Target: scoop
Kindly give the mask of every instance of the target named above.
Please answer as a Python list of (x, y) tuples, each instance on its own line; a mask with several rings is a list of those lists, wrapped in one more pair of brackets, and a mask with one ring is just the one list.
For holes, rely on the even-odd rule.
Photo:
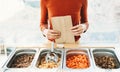
[(47, 64), (49, 62), (53, 62), (57, 63), (58, 61), (58, 56), (54, 51), (54, 42), (52, 42), (51, 51), (47, 53), (46, 58), (45, 57)]

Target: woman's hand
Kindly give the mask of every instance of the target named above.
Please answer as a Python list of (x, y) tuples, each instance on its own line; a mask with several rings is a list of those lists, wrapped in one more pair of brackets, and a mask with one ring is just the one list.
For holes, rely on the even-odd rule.
[(61, 32), (56, 30), (48, 30), (47, 37), (47, 38), (51, 40), (52, 38), (52, 40), (60, 38), (61, 34)]
[(57, 39), (61, 37), (61, 32), (56, 30), (51, 30), (47, 29), (43, 31), (43, 33), (49, 40), (53, 40)]
[(79, 36), (83, 33), (85, 29), (84, 29), (82, 24), (77, 24), (79, 25), (74, 26), (71, 28), (70, 28), (74, 36)]

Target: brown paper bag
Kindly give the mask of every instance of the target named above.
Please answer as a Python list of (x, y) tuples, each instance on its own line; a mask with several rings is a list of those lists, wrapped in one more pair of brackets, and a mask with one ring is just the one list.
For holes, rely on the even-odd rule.
[(63, 43), (61, 44), (66, 43), (75, 43), (74, 35), (72, 33), (70, 29), (72, 27), (72, 23), (71, 16), (60, 16), (58, 17), (52, 17), (51, 21), (52, 21), (53, 30), (57, 30), (61, 32), (61, 38), (55, 40), (57, 44), (58, 43)]

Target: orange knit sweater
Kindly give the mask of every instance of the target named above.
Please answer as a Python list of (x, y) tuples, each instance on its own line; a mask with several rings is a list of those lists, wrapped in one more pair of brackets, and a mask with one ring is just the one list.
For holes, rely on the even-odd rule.
[[(72, 19), (73, 26), (75, 26), (75, 25), (80, 23), (84, 23), (88, 22), (87, 17), (87, 0), (41, 0), (40, 3), (41, 1), (40, 5), (41, 3), (41, 17), (40, 24), (41, 30), (43, 30), (49, 26), (47, 24), (48, 20), (51, 21), (51, 17), (58, 16), (60, 16), (71, 15)], [(81, 36), (75, 36), (75, 40), (77, 41), (80, 37)], [(50, 26), (51, 30), (52, 28), (52, 23)]]

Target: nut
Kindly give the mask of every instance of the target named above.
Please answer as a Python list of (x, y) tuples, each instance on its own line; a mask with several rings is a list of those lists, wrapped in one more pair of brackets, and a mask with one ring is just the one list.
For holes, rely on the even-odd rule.
[(116, 66), (115, 58), (114, 58), (111, 56), (94, 56), (96, 65), (102, 68), (108, 69), (112, 69), (117, 67)]

